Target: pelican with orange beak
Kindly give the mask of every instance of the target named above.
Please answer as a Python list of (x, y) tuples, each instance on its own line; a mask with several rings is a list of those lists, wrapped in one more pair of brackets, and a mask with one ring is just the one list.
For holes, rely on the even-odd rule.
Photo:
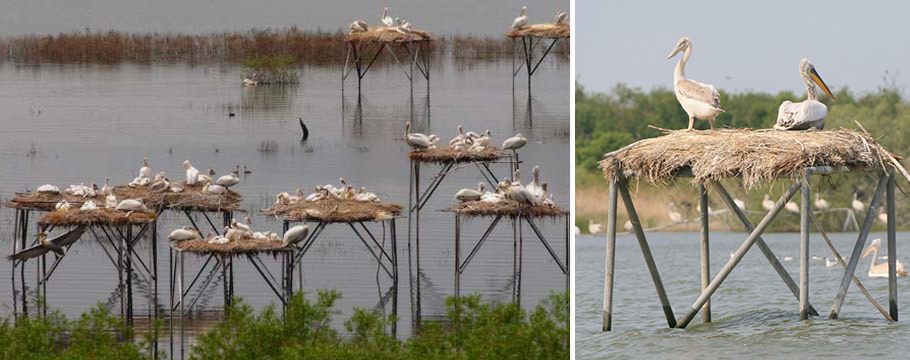
[(808, 99), (802, 102), (794, 103), (788, 100), (783, 102), (780, 107), (776, 124), (774, 128), (780, 130), (806, 130), (811, 128), (815, 128), (821, 130), (824, 128), (827, 111), (826, 105), (818, 101), (816, 87), (816, 83), (833, 101), (835, 98), (825, 83), (819, 75), (814, 66), (808, 59), (804, 58), (800, 63), (800, 75), (804, 82), (808, 93)]

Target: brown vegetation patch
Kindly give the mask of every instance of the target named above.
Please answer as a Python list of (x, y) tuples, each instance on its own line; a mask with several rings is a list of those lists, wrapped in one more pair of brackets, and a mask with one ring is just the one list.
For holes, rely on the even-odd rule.
[(525, 36), (532, 37), (555, 38), (570, 38), (571, 33), (569, 24), (554, 24), (535, 24), (527, 26), (521, 29), (515, 29), (508, 32), (506, 36), (510, 38), (525, 37)]
[[(631, 174), (656, 185), (665, 183), (676, 176), (680, 170), (690, 169), (697, 183), (709, 183), (732, 177), (742, 177), (747, 188), (754, 188), (763, 180), (773, 180), (780, 177), (796, 178), (805, 174), (805, 168), (825, 166), (867, 171), (881, 169), (887, 166), (900, 166), (888, 160), (887, 150), (877, 144), (871, 136), (854, 130), (841, 128), (837, 130), (782, 131), (772, 130), (728, 129), (704, 131), (669, 131), (664, 136), (641, 140), (614, 154), (610, 154), (598, 163), (607, 179)], [(901, 157), (891, 154), (897, 161), (901, 161)]]
[(386, 43), (401, 42), (424, 41), (428, 41), (432, 40), (431, 34), (425, 31), (419, 30), (415, 30), (408, 34), (404, 34), (397, 31), (392, 27), (374, 27), (365, 32), (351, 33), (346, 36), (346, 40), (350, 42), (371, 42)]
[(504, 200), (497, 202), (471, 201), (460, 203), (454, 207), (442, 211), (448, 212), (454, 212), (469, 216), (500, 216), (517, 217), (522, 216), (533, 217), (554, 217), (564, 215), (568, 212), (556, 206), (544, 205), (531, 206), (522, 204), (509, 200)]
[(171, 246), (178, 251), (205, 254), (211, 253), (230, 254), (261, 253), (275, 253), (285, 251), (292, 251), (294, 247), (285, 247), (282, 241), (257, 240), (253, 238), (246, 238), (236, 241), (232, 241), (225, 244), (211, 244), (208, 242), (216, 236), (210, 236), (205, 238), (178, 242), (171, 242)]
[(451, 147), (437, 148), (422, 150), (412, 150), (409, 155), (410, 159), (420, 162), (445, 163), (457, 163), (481, 161), (492, 161), (500, 159), (503, 156), (502, 151), (494, 146), (490, 146), (482, 151), (457, 150)]
[(233, 211), (240, 207), (243, 198), (238, 193), (228, 190), (226, 194), (218, 195), (206, 194), (202, 193), (203, 186), (198, 184), (190, 186), (180, 182), (185, 191), (178, 193), (168, 191), (158, 192), (149, 191), (149, 186), (130, 187), (126, 186), (118, 186), (114, 187), (114, 193), (118, 200), (129, 199), (140, 199), (145, 206), (151, 209), (169, 209), (199, 211)]
[(402, 209), (400, 205), (377, 202), (364, 202), (349, 200), (326, 199), (319, 201), (300, 201), (286, 205), (275, 205), (268, 209), (262, 210), (262, 215), (279, 217), (285, 220), (294, 221), (343, 222), (354, 222), (383, 220), (400, 215)]
[(62, 211), (52, 211), (47, 213), (38, 220), (39, 225), (67, 226), (88, 225), (142, 225), (156, 220), (156, 214), (149, 212), (129, 212), (119, 211), (107, 208), (98, 208), (91, 210), (85, 210), (73, 209)]
[(104, 197), (98, 196), (92, 198), (70, 195), (62, 192), (59, 194), (54, 194), (33, 192), (17, 193), (13, 199), (3, 205), (11, 208), (44, 211), (54, 211), (57, 203), (65, 199), (72, 207), (77, 208), (81, 207), (83, 203), (89, 200), (93, 200), (99, 206), (104, 204)]

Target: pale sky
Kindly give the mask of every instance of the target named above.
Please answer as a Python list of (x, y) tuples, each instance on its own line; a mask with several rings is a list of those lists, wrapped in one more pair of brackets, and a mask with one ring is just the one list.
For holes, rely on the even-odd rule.
[(675, 1), (645, 2), (576, 0), (576, 70), (586, 90), (607, 91), (620, 82), (647, 90), (655, 86), (672, 87), (673, 71), (680, 55), (670, 60), (665, 59), (682, 36), (689, 36), (693, 45), (693, 52), (686, 68), (687, 77), (714, 85), (718, 89), (734, 92), (753, 90), (775, 93), (785, 89), (804, 95), (805, 88), (798, 74), (798, 65), (802, 58), (808, 58), (834, 93), (846, 86), (855, 93), (875, 91), (881, 84), (885, 70), (904, 70), (898, 82), (906, 85), (910, 79), (910, 2), (777, 2), (763, 1), (737, 2)]

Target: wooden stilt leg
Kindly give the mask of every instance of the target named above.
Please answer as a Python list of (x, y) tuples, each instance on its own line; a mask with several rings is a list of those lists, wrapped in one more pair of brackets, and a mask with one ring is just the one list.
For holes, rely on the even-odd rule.
[(603, 331), (610, 331), (612, 326), (612, 310), (613, 288), (615, 254), (616, 232), (617, 191), (617, 182), (614, 180), (610, 182), (608, 202), (607, 237), (604, 296), (603, 315)]
[(809, 187), (810, 176), (806, 174), (801, 189), (802, 197), (800, 221), (801, 234), (800, 239), (800, 291), (799, 318), (802, 320), (808, 319), (808, 297), (809, 275), (809, 215), (811, 211), (810, 200), (810, 185)]
[(887, 207), (886, 211), (887, 215), (887, 240), (889, 273), (889, 307), (891, 317), (894, 321), (898, 320), (897, 286), (896, 261), (897, 257), (896, 250), (896, 229), (895, 202), (895, 180), (893, 170), (890, 173), (886, 191), (887, 199)]
[[(709, 230), (708, 203), (708, 199), (705, 186), (699, 183), (701, 230), (701, 277), (702, 291), (705, 290), (710, 282), (710, 267), (709, 244)], [(711, 309), (710, 311), (711, 302), (709, 298), (702, 309), (703, 319), (706, 323), (711, 322)]]

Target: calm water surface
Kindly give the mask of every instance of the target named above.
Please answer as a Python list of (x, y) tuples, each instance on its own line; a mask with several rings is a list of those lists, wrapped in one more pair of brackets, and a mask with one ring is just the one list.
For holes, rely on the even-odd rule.
[[(837, 267), (826, 267), (824, 261), (810, 260), (810, 302), (824, 317), (798, 321), (798, 301), (789, 291), (762, 255), (754, 246), (712, 297), (712, 324), (703, 324), (700, 312), (686, 330), (669, 329), (637, 242), (632, 234), (617, 237), (613, 316), (613, 332), (601, 332), (606, 237), (576, 236), (576, 353), (579, 359), (612, 359), (667, 358), (686, 359), (763, 358), (770, 359), (821, 358), (825, 357), (903, 359), (910, 339), (910, 325), (907, 320), (910, 284), (905, 277), (898, 278), (899, 294), (904, 296), (899, 309), (901, 323), (886, 321), (852, 283), (838, 321), (826, 319), (844, 271)], [(699, 233), (654, 233), (647, 236), (676, 317), (680, 318), (701, 293)], [(745, 233), (711, 233), (711, 271), (716, 275), (745, 238)], [(799, 233), (764, 234), (764, 239), (777, 255), (794, 257), (793, 261), (782, 262), (793, 278), (798, 281)], [(887, 278), (868, 278), (870, 261), (868, 257), (859, 263), (856, 274), (877, 301), (887, 308)], [(849, 254), (856, 239), (857, 233), (828, 234), (840, 254)], [(820, 235), (812, 233), (809, 253), (824, 257), (831, 254)], [(910, 233), (898, 233), (898, 254), (907, 254), (910, 248), (905, 239)], [(885, 238), (885, 233), (871, 233), (869, 239)]]
[[(226, 173), (239, 164), (254, 171), (235, 189), (245, 197), (244, 207), (253, 214), (269, 205), (277, 192), (336, 182), (340, 176), (379, 194), (385, 201), (408, 204), (408, 148), (402, 138), (404, 123), (412, 118), (419, 129), (451, 138), (458, 123), (478, 132), (489, 127), (497, 142), (520, 131), (531, 141), (520, 153), (526, 170), (538, 164), (558, 203), (567, 208), (569, 192), (569, 69), (567, 63), (547, 60), (534, 78), (533, 118), (529, 118), (524, 82), (519, 79), (513, 104), (509, 62), (477, 64), (465, 72), (447, 63), (435, 66), (430, 99), (426, 98), (424, 82), (416, 83), (413, 101), (399, 68), (375, 68), (364, 80), (364, 95), (359, 104), (351, 81), (342, 100), (339, 68), (303, 67), (301, 82), (297, 87), (241, 88), (238, 67), (139, 66), (68, 66), (0, 67), (0, 181), (0, 198), (7, 200), (15, 193), (49, 182), (62, 186), (103, 181), (106, 176), (115, 184), (127, 183), (138, 171), (143, 157), (148, 156), (155, 172), (163, 170), (180, 179), (183, 159), (190, 159), (196, 167)], [(304, 259), (304, 291), (335, 288), (340, 291), (338, 327), (355, 306), (393, 311), (386, 295), (392, 283), (383, 274), (377, 282), (377, 264), (346, 226), (330, 226)], [(449, 176), (423, 211), (421, 259), (422, 315), (442, 316), (445, 297), (453, 294), (453, 217), (437, 211), (453, 204), (452, 196), (459, 188), (476, 186), (481, 177), (472, 167)], [(84, 312), (99, 301), (115, 304), (116, 273), (100, 247), (88, 236), (75, 245), (48, 284), (48, 304), (72, 316)], [(511, 229), (501, 225), (463, 277), (463, 293), (482, 293), (488, 300), (509, 301), (513, 287)], [(553, 290), (563, 290), (564, 278), (539, 242), (525, 241), (522, 303), (530, 307)], [(399, 224), (399, 336), (411, 336), (412, 307), (405, 218)], [(278, 301), (247, 261), (235, 263), (235, 293), (258, 308)], [(6, 285), (0, 287), (0, 315), (9, 315), (12, 298), (11, 265), (3, 259), (0, 275)], [(0, 211), (0, 248), (4, 254), (11, 251), (13, 212), (5, 208)], [(544, 231), (562, 257), (564, 222), (541, 222)], [(223, 302), (221, 286), (211, 286), (201, 300), (202, 309), (218, 310)], [(167, 253), (163, 246), (160, 255), (160, 300), (167, 303)], [(161, 235), (186, 223), (186, 219), (168, 213), (160, 226)], [(149, 283), (138, 283), (137, 308), (141, 314), (148, 307)], [(280, 232), (280, 223), (254, 215), (253, 228)], [(489, 220), (469, 221), (466, 235), (478, 239)], [(261, 154), (257, 148), (263, 139), (278, 142), (279, 151)], [(298, 116), (307, 121), (311, 139), (301, 144)], [(200, 265), (201, 258), (187, 257), (187, 275)], [(501, 177), (509, 173), (504, 166), (493, 169)], [(438, 171), (438, 167), (424, 168), (424, 185), (429, 171)]]

